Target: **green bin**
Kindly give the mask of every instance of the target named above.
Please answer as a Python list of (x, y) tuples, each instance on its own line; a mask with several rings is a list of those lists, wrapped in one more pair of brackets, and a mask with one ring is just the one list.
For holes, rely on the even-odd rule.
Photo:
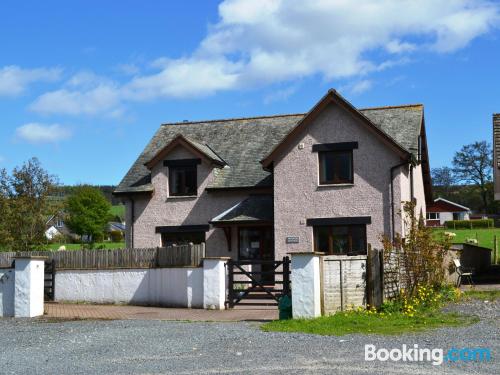
[(283, 295), (279, 300), (278, 306), (279, 310), (279, 318), (280, 320), (284, 320), (291, 319), (292, 317), (292, 301), (290, 296), (286, 295)]

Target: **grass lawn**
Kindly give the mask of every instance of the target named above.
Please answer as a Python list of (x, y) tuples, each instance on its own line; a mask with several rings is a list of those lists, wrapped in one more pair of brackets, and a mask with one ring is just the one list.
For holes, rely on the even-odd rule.
[(463, 316), (452, 313), (431, 312), (413, 317), (406, 316), (401, 313), (396, 313), (389, 316), (381, 316), (376, 314), (370, 315), (353, 312), (348, 312), (311, 319), (300, 319), (273, 321), (262, 325), (263, 331), (293, 332), (297, 332), (322, 335), (333, 335), (338, 336), (355, 333), (368, 334), (394, 335), (404, 333), (415, 332), (447, 326), (460, 326), (474, 323), (479, 320), (474, 317)]
[(471, 290), (463, 292), (463, 293), (465, 297), (468, 297), (476, 299), (486, 300), (491, 301), (495, 300), (500, 299), (500, 290), (490, 291), (482, 291)]
[(453, 243), (464, 243), (467, 238), (477, 238), (478, 242), (478, 246), (480, 246), (488, 248), (493, 249), (494, 236), (497, 236), (498, 241), (500, 241), (500, 228), (480, 229), (444, 229), (440, 228), (433, 231), (437, 234), (445, 232), (451, 232), (457, 235), (452, 239)]
[[(105, 249), (124, 249), (125, 247), (125, 243), (123, 242), (102, 242), (100, 243), (96, 243), (94, 248), (96, 249), (101, 248), (104, 246)], [(65, 246), (67, 251), (68, 250), (79, 250), (83, 247), (82, 246), (81, 244), (49, 244), (48, 246), (50, 250), (56, 250), (61, 246)]]

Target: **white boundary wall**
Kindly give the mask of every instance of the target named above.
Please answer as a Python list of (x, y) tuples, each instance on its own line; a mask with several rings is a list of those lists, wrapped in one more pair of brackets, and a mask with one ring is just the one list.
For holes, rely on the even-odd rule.
[(57, 270), (55, 278), (55, 301), (109, 303), (120, 303), (174, 307), (203, 308), (204, 283), (203, 268), (156, 268), (154, 269), (125, 269), (103, 270)]
[(14, 316), (14, 294), (15, 286), (14, 269), (0, 269), (0, 317), (5, 317)]

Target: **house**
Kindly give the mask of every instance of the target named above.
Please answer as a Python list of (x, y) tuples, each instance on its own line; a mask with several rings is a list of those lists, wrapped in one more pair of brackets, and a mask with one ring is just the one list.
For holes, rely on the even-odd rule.
[(495, 113), (497, 114), (493, 114), (493, 166), (494, 188), (494, 200), (500, 200), (500, 113)]
[(48, 219), (46, 223), (46, 230), (45, 235), (48, 240), (52, 240), (55, 237), (60, 235), (69, 238), (75, 238), (78, 236), (73, 233), (65, 223), (66, 215), (64, 211), (60, 211), (55, 214), (51, 215)]
[(439, 197), (431, 203), (427, 205), (426, 226), (444, 226), (446, 221), (457, 220), (469, 220), (471, 212), (469, 208), (456, 203), (450, 201), (443, 198)]
[(195, 243), (206, 242), (206, 256), (229, 256), (235, 259), (280, 259), (291, 252), (322, 252), (334, 254), (365, 254), (368, 246), (381, 247), (381, 235), (392, 237), (397, 233), (406, 234), (401, 216), (402, 202), (415, 199), (417, 213), (426, 216), (426, 202), (432, 198), (423, 104), (357, 109), (334, 90), (330, 90), (308, 113), (233, 119), (162, 124), (114, 192), (126, 205), (126, 241), (128, 247), (145, 248), (190, 242)]

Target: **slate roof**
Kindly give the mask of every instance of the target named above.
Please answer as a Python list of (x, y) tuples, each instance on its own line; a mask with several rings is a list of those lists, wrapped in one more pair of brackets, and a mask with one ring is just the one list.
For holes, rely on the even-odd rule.
[(273, 221), (273, 197), (270, 195), (252, 195), (211, 220), (211, 224), (226, 223), (258, 221)]
[[(158, 130), (144, 150), (115, 190), (115, 194), (146, 192), (150, 192), (154, 189), (151, 184), (150, 172), (144, 164), (150, 160), (162, 149), (177, 136), (181, 134), (199, 147), (206, 147), (203, 152), (212, 152), (227, 164), (223, 169), (214, 169), (215, 178), (209, 188), (268, 187), (272, 186), (272, 175), (263, 169), (259, 161), (269, 153), (297, 124), (306, 114), (290, 114), (273, 116), (164, 124)], [(423, 116), (423, 105), (412, 105), (361, 109), (360, 112), (369, 118), (372, 122), (409, 152), (416, 153), (418, 146), (418, 137)]]

